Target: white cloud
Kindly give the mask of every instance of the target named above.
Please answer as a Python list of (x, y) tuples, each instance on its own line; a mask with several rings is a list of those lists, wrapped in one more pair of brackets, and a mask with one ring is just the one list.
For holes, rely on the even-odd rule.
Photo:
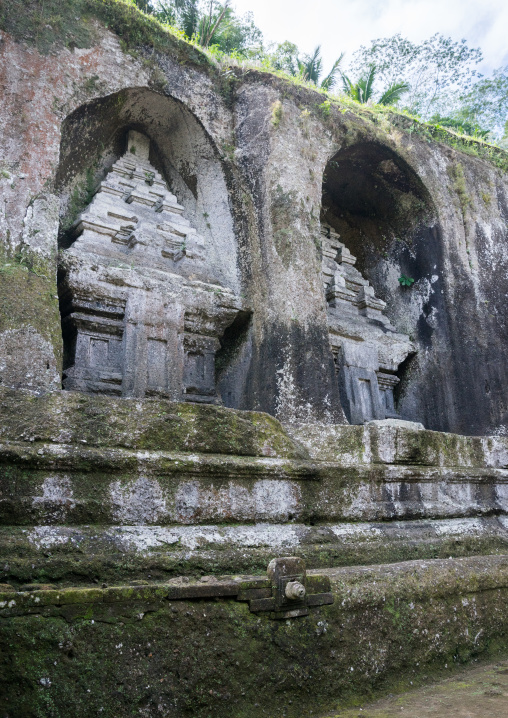
[(252, 10), (256, 23), (263, 32), (267, 41), (281, 42), (289, 39), (306, 52), (312, 51), (316, 45), (321, 44), (326, 69), (343, 50), (347, 52), (347, 60), (361, 44), (368, 44), (372, 39), (391, 36), (398, 32), (414, 41), (422, 41), (437, 32), (457, 40), (465, 38), (470, 46), (481, 47), (485, 60), (481, 67), (483, 72), (489, 73), (492, 69), (508, 63), (506, 32), (508, 28), (508, 3), (504, 0), (315, 0), (311, 3), (306, 0), (233, 0), (233, 4), (240, 13)]

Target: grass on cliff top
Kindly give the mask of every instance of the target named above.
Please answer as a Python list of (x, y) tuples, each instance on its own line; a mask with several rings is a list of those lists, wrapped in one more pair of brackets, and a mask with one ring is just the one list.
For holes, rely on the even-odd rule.
[(184, 39), (183, 33), (167, 25), (163, 25), (154, 18), (141, 12), (130, 0), (0, 0), (0, 28), (17, 39), (35, 45), (41, 54), (47, 54), (55, 48), (67, 47), (71, 49), (92, 47), (96, 40), (97, 30), (93, 22), (94, 18), (120, 37), (124, 49), (147, 46), (163, 52), (177, 53), (179, 60), (200, 65), (212, 65), (210, 58), (197, 47)]
[(266, 62), (244, 59), (238, 55), (229, 56), (213, 49), (205, 49), (188, 39), (180, 30), (164, 24), (139, 10), (131, 0), (0, 0), (0, 28), (19, 40), (34, 44), (41, 53), (48, 54), (54, 47), (85, 48), (93, 46), (98, 32), (93, 20), (97, 20), (120, 38), (124, 50), (146, 47), (176, 56), (178, 61), (220, 71), (219, 84), (224, 94), (224, 75), (231, 83), (236, 79), (234, 70), (241, 75), (254, 71), (261, 76), (269, 74), (288, 84), (305, 88), (323, 96), (323, 102), (316, 105), (316, 109), (325, 118), (330, 115), (332, 107), (343, 113), (348, 112), (378, 124), (384, 120), (401, 130), (430, 141), (442, 142), (460, 151), (489, 161), (503, 171), (508, 171), (508, 153), (480, 139), (459, 134), (448, 128), (423, 121), (393, 107), (360, 104), (346, 96), (329, 94), (309, 82), (276, 70)]

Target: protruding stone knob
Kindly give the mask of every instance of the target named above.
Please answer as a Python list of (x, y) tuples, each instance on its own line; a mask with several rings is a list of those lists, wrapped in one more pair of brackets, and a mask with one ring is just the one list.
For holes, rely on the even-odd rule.
[(304, 586), (300, 582), (296, 581), (291, 581), (286, 584), (285, 593), (286, 597), (290, 600), (303, 600), (306, 594), (306, 590)]

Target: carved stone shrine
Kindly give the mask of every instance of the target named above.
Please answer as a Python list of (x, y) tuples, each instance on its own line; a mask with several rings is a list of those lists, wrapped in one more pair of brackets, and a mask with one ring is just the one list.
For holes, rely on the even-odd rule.
[(321, 231), (322, 239), (322, 271), (327, 303), (327, 311), (330, 343), (337, 371), (342, 405), (350, 423), (361, 424), (366, 421), (401, 417), (395, 412), (393, 390), (399, 381), (396, 373), (400, 365), (415, 348), (407, 336), (398, 332), (385, 315), (386, 303), (375, 296), (373, 287), (354, 266), (356, 259), (340, 240), (340, 236), (329, 227), (323, 226)]
[(89, 206), (79, 217), (72, 228), (75, 240), (69, 249), (63, 250), (61, 264), (65, 274), (60, 295), (63, 323), (65, 355), (63, 385), (65, 389), (139, 397), (156, 395), (185, 401), (216, 402), (215, 357), (221, 335), (243, 308), (241, 299), (211, 276), (206, 267), (206, 249), (202, 239), (183, 216), (184, 210), (149, 160), (150, 142), (144, 135), (131, 130), (126, 153), (112, 167)]

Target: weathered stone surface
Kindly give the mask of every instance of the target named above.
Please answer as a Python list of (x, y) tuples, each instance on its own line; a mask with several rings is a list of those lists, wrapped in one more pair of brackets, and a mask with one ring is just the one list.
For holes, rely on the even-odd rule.
[[(137, 38), (157, 37), (157, 51), (143, 64), (147, 49), (138, 45), (138, 55), (123, 52), (114, 31), (83, 25), (78, 10), (63, 23), (80, 37), (78, 47), (71, 53), (57, 31), (34, 35), (35, 48), (15, 39), (31, 36), (30, 21), (22, 31), (13, 9), (6, 14), (2, 39), (2, 86), (9, 88), (1, 110), (5, 141), (1, 223), (8, 264), (18, 251), (39, 275), (42, 261), (47, 279), (41, 280), (51, 299), (51, 318), (39, 329), (37, 287), (28, 285), (21, 294), (29, 311), (13, 316), (8, 330), (23, 330), (11, 346), (4, 384), (45, 390), (56, 386), (61, 354), (54, 268), (56, 251), (55, 202), (61, 205), (60, 237), (65, 246), (66, 231), (124, 151), (128, 130), (146, 133), (155, 147), (155, 166), (185, 210), (186, 217), (205, 241), (207, 261), (221, 284), (240, 296), (253, 315), (241, 315), (226, 332), (218, 356), (218, 391), (226, 406), (267, 411), (286, 421), (344, 421), (328, 337), (327, 305), (320, 274), (322, 255), (320, 220), (340, 234), (345, 260), (355, 253), (359, 272), (371, 283), (398, 335), (407, 335), (418, 352), (395, 372), (379, 370), (377, 379), (384, 395), (396, 386), (396, 411), (433, 429), (475, 433), (504, 432), (506, 365), (494, 357), (504, 356), (506, 329), (501, 257), (506, 241), (504, 216), (506, 179), (491, 163), (420, 136), (424, 129), (390, 113), (373, 123), (369, 113), (316, 110), (322, 99), (310, 90), (291, 86), (264, 73), (236, 71), (227, 81), (199, 52), (156, 29), (132, 11), (106, 3), (92, 10), (136, 44), (128, 28), (136, 27)], [(50, 342), (51, 357), (35, 362), (31, 378), (24, 362), (26, 343), (36, 332)], [(364, 312), (379, 316), (381, 306), (365, 284), (361, 289)], [(397, 280), (401, 273), (416, 279), (411, 289), (400, 287)], [(281, 99), (281, 118), (276, 127), (272, 122), (272, 106)], [(51, 57), (42, 53), (53, 43)]]
[(240, 298), (216, 279), (207, 267), (204, 241), (182, 216), (184, 210), (150, 161), (150, 142), (145, 135), (131, 130), (125, 154), (114, 164), (88, 208), (78, 218), (71, 228), (74, 241), (70, 249), (62, 250), (60, 298), (64, 337), (64, 388), (95, 393), (129, 396), (165, 396), (177, 400), (212, 403), (217, 401), (215, 385), (215, 356), (225, 330), (245, 309)]
[[(190, 404), (178, 404), (166, 400), (148, 399), (142, 401), (109, 397), (92, 396), (75, 392), (55, 392), (37, 396), (25, 391), (12, 391), (0, 388), (1, 405), (0, 422), (0, 437), (3, 442), (21, 442), (33, 446), (38, 443), (107, 449), (119, 447), (144, 451), (172, 451), (244, 456), (263, 456), (275, 458), (308, 458), (307, 452), (290, 438), (277, 420), (266, 414), (254, 412), (237, 412), (220, 407)], [(94, 456), (100, 460), (100, 452)]]
[[(453, 148), (433, 140), (422, 125), (390, 112), (322, 106), (323, 96), (263, 72), (224, 69), (123, 2), (87, 0), (37, 5), (4, 0), (0, 46), (2, 161), (0, 168), (0, 533), (0, 580), (9, 582), (0, 599), (0, 712), (105, 715), (259, 715), (275, 705), (296, 716), (452, 663), (506, 647), (506, 558), (508, 542), (508, 442), (505, 433), (508, 378), (506, 305), (506, 156), (472, 141)], [(268, 560), (295, 556), (285, 587), (263, 575)], [(238, 599), (287, 623), (253, 615)]]
[(62, 524), (146, 525), (161, 526), (261, 521), (277, 524), (287, 521), (312, 522), (366, 521), (479, 516), (507, 512), (508, 453), (506, 439), (456, 436), (376, 422), (362, 426), (293, 425), (290, 438), (275, 420), (261, 414), (237, 412), (223, 408), (149, 400), (121, 400), (64, 392), (39, 397), (3, 390), (4, 412), (1, 423), (0, 521), (5, 525)]
[(403, 420), (396, 418), (388, 418), (390, 419), (375, 420), (368, 422), (374, 426), (381, 427), (388, 426), (404, 428), (411, 430), (422, 430), (425, 428), (424, 425), (419, 422), (415, 422)]
[(386, 303), (375, 297), (373, 288), (354, 266), (356, 259), (340, 240), (340, 236), (328, 226), (321, 228), (323, 280), (328, 307), (329, 338), (339, 380), (342, 405), (351, 424), (360, 424), (372, 420), (396, 419), (399, 415), (395, 412), (393, 389), (399, 382), (396, 372), (409, 353), (415, 354), (415, 348), (407, 336), (397, 332), (384, 313)]
[[(472, 559), (404, 563), (367, 568), (334, 569), (326, 572), (332, 584), (334, 604), (310, 609), (307, 616), (279, 622), (250, 613), (246, 604), (237, 602), (234, 597), (215, 600), (169, 601), (147, 586), (144, 598), (137, 588), (126, 589), (123, 602), (90, 601), (92, 594), (81, 588), (82, 601), (61, 606), (51, 591), (25, 595), (8, 592), (0, 610), (1, 710), (31, 715), (46, 709), (49, 694), (55, 715), (89, 716), (91, 710), (115, 718), (133, 708), (155, 716), (161, 705), (168, 715), (258, 716), (283, 698), (288, 717), (332, 708), (377, 692), (389, 691), (429, 674), (440, 673), (472, 657), (497, 656), (508, 631), (505, 607), (508, 578), (507, 557), (479, 557)], [(20, 680), (25, 688), (20, 696)]]
[[(205, 571), (224, 573), (256, 569), (262, 571), (272, 556), (283, 556), (292, 552), (304, 558), (312, 568), (377, 563), (402, 560), (495, 553), (506, 553), (508, 546), (508, 526), (506, 518), (475, 518), (357, 523), (323, 523), (313, 527), (298, 523), (285, 524), (173, 526), (79, 526), (0, 527), (1, 580), (20, 582), (50, 580), (67, 585), (79, 577), (80, 581), (98, 580), (118, 583), (150, 575), (160, 580), (183, 573), (191, 575)], [(241, 584), (247, 589), (265, 588), (265, 581), (259, 577), (247, 585)]]

